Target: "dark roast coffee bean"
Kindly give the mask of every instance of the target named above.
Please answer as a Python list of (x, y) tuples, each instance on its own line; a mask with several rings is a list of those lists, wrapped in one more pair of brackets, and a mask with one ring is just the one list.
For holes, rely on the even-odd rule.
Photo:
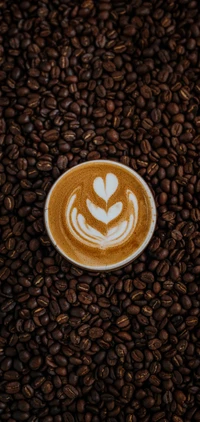
[(75, 399), (78, 395), (78, 390), (76, 388), (69, 384), (66, 384), (63, 389), (63, 390), (67, 397), (69, 397), (71, 399)]
[(102, 329), (97, 327), (95, 328), (91, 328), (89, 331), (89, 335), (91, 338), (91, 339), (95, 340), (94, 339), (102, 337), (103, 335), (104, 334)]
[(8, 382), (5, 387), (6, 393), (11, 394), (15, 394), (19, 392), (20, 390), (20, 383), (15, 381), (11, 381), (13, 382)]
[(146, 381), (148, 378), (150, 374), (149, 374), (148, 370), (140, 370), (136, 372), (135, 376), (135, 380), (142, 383)]
[[(2, 421), (54, 422), (102, 422), (136, 422), (199, 421), (199, 285), (200, 263), (199, 198), (200, 190), (200, 143), (198, 107), (200, 88), (198, 69), (200, 32), (198, 18), (198, 2), (183, 0), (179, 2), (144, 2), (137, 0), (130, 2), (94, 2), (87, 0), (83, 2), (57, 2), (55, 7), (49, 6), (48, 2), (2, 2), (1, 28), (0, 165), (0, 365), (1, 376), (0, 411)], [(121, 162), (134, 169), (146, 180), (155, 196), (158, 217), (155, 233), (143, 254), (136, 261), (113, 273), (90, 273), (72, 266), (55, 251), (44, 230), (43, 213), (46, 196), (53, 183), (65, 171), (83, 161), (105, 159)]]

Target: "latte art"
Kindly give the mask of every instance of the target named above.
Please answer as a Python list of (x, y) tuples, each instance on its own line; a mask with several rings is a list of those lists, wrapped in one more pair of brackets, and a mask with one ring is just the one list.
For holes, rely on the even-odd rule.
[(103, 199), (104, 203), (103, 209), (88, 198), (86, 200), (86, 205), (89, 212), (94, 219), (100, 221), (105, 226), (103, 231), (101, 231), (87, 223), (87, 216), (85, 217), (78, 209), (75, 204), (77, 197), (80, 193), (80, 187), (76, 188), (72, 193), (66, 209), (66, 222), (73, 236), (79, 241), (88, 246), (93, 247), (97, 245), (102, 249), (121, 244), (122, 245), (133, 232), (138, 220), (138, 202), (136, 196), (131, 190), (127, 189), (125, 195), (128, 208), (124, 214), (124, 207), (122, 201), (114, 202), (110, 199), (117, 190), (119, 183), (117, 176), (112, 173), (108, 173), (104, 180), (100, 177), (95, 177), (93, 184), (93, 189), (96, 195)]
[(140, 253), (150, 238), (155, 225), (155, 205), (151, 193), (139, 175), (132, 170), (118, 163), (102, 160), (85, 163), (72, 168), (60, 177), (51, 190), (46, 201), (45, 220), (48, 233), (55, 247), (72, 262), (85, 268), (97, 270), (113, 269), (126, 264)]

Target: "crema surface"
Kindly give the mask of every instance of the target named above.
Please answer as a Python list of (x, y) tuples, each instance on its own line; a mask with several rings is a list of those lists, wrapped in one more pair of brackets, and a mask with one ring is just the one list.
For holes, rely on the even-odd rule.
[(48, 225), (55, 244), (67, 257), (81, 266), (101, 267), (119, 264), (140, 248), (148, 234), (152, 218), (152, 210), (149, 197), (141, 182), (124, 166), (119, 166), (112, 162), (97, 162), (93, 161), (74, 168), (64, 174), (54, 186), (48, 202)]

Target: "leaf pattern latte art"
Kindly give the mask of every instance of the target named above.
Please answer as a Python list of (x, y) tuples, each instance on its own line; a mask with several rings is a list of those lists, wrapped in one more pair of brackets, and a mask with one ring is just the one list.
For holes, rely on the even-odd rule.
[[(108, 206), (108, 202), (118, 189), (119, 183), (118, 178), (112, 173), (107, 173), (104, 181), (101, 177), (95, 177), (93, 184), (93, 189), (95, 193), (104, 203), (104, 207), (101, 207), (86, 197), (86, 205), (89, 213), (93, 219), (102, 223), (105, 227), (106, 234), (101, 232), (97, 227), (88, 223), (86, 216), (79, 212), (75, 204), (79, 190), (79, 187), (73, 192), (69, 200), (66, 211), (66, 218), (68, 227), (71, 233), (77, 240), (86, 245), (92, 247), (97, 247), (104, 249), (122, 244), (129, 239), (136, 226), (138, 218), (138, 202), (134, 193), (129, 188), (125, 192), (125, 196), (129, 211), (128, 216), (123, 216), (123, 211), (124, 207), (122, 201), (118, 201)], [(118, 218), (117, 222), (114, 221)]]

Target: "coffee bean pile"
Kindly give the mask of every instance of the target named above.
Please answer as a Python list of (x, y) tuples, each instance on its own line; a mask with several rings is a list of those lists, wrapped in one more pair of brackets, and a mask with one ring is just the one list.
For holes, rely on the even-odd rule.
[[(200, 115), (199, 111), (200, 85), (200, 10), (197, 0), (79, 0), (1, 0), (0, 31), (0, 206), (0, 421), (7, 422), (190, 422), (200, 421), (200, 326), (199, 321), (200, 287)], [(43, 215), (45, 198), (54, 181), (68, 169), (82, 162), (101, 158), (120, 162), (136, 170), (148, 183), (155, 195), (158, 213), (157, 226), (154, 237), (144, 253), (133, 264), (113, 273), (87, 273), (68, 264), (51, 245), (44, 228)]]

